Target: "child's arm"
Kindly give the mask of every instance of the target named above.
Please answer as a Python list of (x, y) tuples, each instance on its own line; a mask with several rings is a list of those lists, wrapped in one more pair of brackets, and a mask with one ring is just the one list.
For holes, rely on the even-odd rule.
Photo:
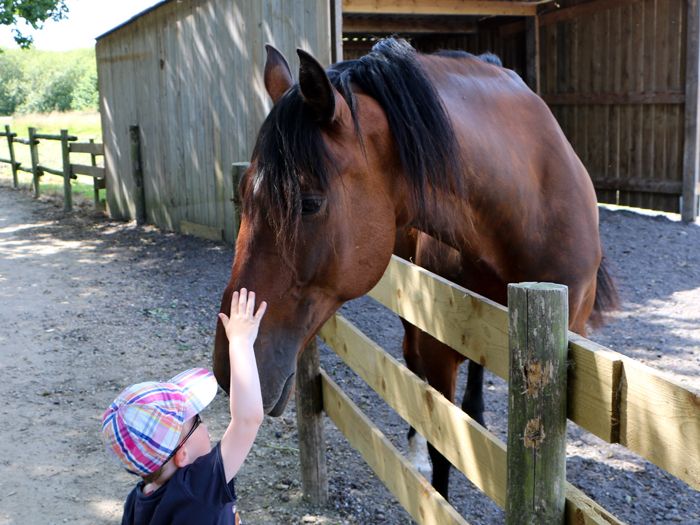
[(230, 373), (230, 401), (231, 421), (221, 441), (221, 451), (227, 483), (233, 478), (242, 465), (251, 448), (264, 417), (260, 383), (253, 346), (258, 333), (259, 324), (265, 312), (267, 304), (263, 302), (255, 314), (255, 292), (248, 293), (244, 287), (240, 292), (234, 292), (232, 299), (230, 318), (221, 312), (219, 316), (224, 326), (229, 343)]

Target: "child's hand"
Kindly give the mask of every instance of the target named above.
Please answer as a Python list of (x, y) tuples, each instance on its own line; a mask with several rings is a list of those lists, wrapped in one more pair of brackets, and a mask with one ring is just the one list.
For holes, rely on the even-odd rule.
[(258, 334), (260, 322), (266, 310), (267, 303), (263, 301), (255, 314), (255, 293), (242, 288), (239, 294), (238, 290), (232, 294), (230, 317), (222, 313), (218, 313), (223, 325), (230, 344), (235, 342), (235, 345), (247, 344), (252, 347)]

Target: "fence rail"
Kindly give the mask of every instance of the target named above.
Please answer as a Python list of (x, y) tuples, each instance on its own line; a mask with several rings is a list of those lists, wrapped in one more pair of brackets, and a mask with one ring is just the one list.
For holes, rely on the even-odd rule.
[[(40, 177), (45, 173), (63, 177), (64, 183), (65, 211), (70, 211), (72, 207), (72, 186), (70, 181), (77, 179), (78, 175), (92, 176), (93, 180), (95, 206), (99, 206), (99, 189), (106, 189), (105, 168), (97, 166), (96, 156), (104, 156), (104, 144), (95, 143), (93, 139), (85, 143), (78, 143), (78, 136), (68, 135), (68, 130), (62, 130), (59, 135), (37, 133), (35, 128), (28, 128), (28, 139), (18, 138), (17, 133), (12, 132), (9, 125), (5, 125), (5, 132), (0, 132), (0, 137), (6, 137), (9, 149), (10, 159), (0, 158), (0, 163), (11, 164), (14, 188), (19, 187), (18, 171), (33, 174), (33, 183), (36, 199), (41, 195)], [(61, 169), (40, 165), (38, 146), (42, 140), (60, 141), (62, 148), (62, 165)], [(31, 168), (24, 167), (16, 159), (14, 143), (30, 146)], [(86, 153), (91, 155), (91, 165), (74, 164), (70, 162), (70, 153)]]
[[(622, 445), (700, 491), (700, 391), (683, 387), (651, 368), (568, 331), (568, 359), (570, 363), (566, 387), (566, 414), (569, 419), (606, 441)], [(319, 336), (404, 419), (424, 436), (448, 459), (499, 506), (505, 509), (509, 498), (508, 447), (392, 357), (341, 316), (336, 314), (321, 330)], [(507, 380), (510, 368), (509, 317), (505, 308), (394, 256), (382, 279), (369, 294), (408, 321)], [(323, 371), (319, 370), (322, 396), (319, 404), (418, 523), (465, 523), (415, 470)], [(564, 523), (623, 523), (574, 487), (566, 482)], [(302, 472), (314, 472), (302, 465)], [(298, 392), (306, 392), (298, 382)]]

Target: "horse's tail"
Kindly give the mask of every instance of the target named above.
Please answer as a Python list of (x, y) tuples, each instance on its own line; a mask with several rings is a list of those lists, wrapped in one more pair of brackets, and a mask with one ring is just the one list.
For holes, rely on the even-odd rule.
[(603, 255), (597, 273), (597, 282), (594, 306), (590, 317), (589, 322), (592, 327), (600, 327), (606, 320), (605, 314), (620, 309), (621, 303), (619, 292), (612, 276), (610, 261)]

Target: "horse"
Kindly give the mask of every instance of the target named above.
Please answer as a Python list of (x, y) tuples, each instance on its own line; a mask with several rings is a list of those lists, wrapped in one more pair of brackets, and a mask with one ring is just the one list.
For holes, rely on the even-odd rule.
[[(529, 281), (557, 282), (569, 286), (570, 329), (583, 335), (592, 312), (598, 316), (606, 300), (614, 300), (614, 288), (607, 276), (599, 237), (597, 199), (589, 176), (545, 103), (525, 85), (517, 74), (490, 61), (471, 56), (422, 55), (401, 39), (390, 38), (376, 44), (367, 56), (324, 68), (311, 54), (299, 48), (299, 80), (295, 85), (287, 60), (269, 44), (263, 82), (274, 104), (258, 133), (249, 167), (238, 185), (242, 201), (241, 220), (230, 280), (222, 296), (221, 312), (228, 314), (232, 292), (245, 286), (269, 304), (255, 347), (266, 414), (281, 416), (293, 393), (296, 363), (303, 350), (341, 305), (370, 291), (382, 276), (405, 228), (417, 230), (416, 257), (424, 260), (420, 247), (437, 242), (452, 250), (451, 263), (437, 256), (449, 274), (458, 269), (457, 283), (502, 304), (507, 304), (507, 283)], [(438, 370), (435, 376), (454, 374), (460, 363), (446, 365), (443, 348), (433, 360), (428, 345), (408, 324), (404, 350), (424, 378), (429, 368)], [(228, 341), (219, 321), (213, 356), (215, 377), (225, 391), (229, 384)], [(473, 392), (466, 407), (479, 422), (481, 380), (478, 366), (469, 366)], [(447, 498), (447, 486), (434, 469), (433, 484)]]

